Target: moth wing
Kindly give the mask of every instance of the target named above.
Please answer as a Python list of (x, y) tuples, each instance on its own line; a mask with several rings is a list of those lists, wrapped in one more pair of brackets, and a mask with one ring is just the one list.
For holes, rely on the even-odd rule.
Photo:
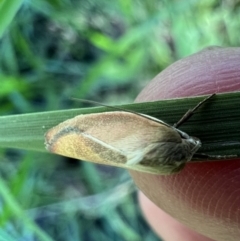
[(83, 160), (86, 160), (97, 163), (114, 165), (118, 166), (122, 166), (126, 161), (126, 157), (123, 152), (87, 134), (83, 133), (79, 134), (76, 130), (73, 129), (66, 132), (59, 133), (53, 139), (51, 131), (46, 134), (46, 147), (50, 152), (58, 154), (65, 156)]
[(181, 170), (192, 155), (188, 151), (188, 147), (180, 143), (176, 143), (170, 142), (168, 143), (151, 143), (144, 149), (137, 153), (133, 153), (127, 156), (127, 167), (135, 170), (164, 175), (173, 173), (177, 172)]
[(128, 165), (128, 168), (136, 169), (133, 166), (140, 163), (144, 157), (144, 151), (150, 144), (160, 142), (181, 142), (181, 138), (177, 131), (167, 125), (158, 122), (132, 113), (117, 111), (115, 112), (109, 112), (85, 115), (80, 115), (63, 122), (49, 130), (46, 134), (46, 148), (50, 151), (57, 154), (104, 164), (121, 166)]
[(143, 148), (150, 143), (165, 141), (181, 142), (181, 139), (178, 133), (170, 127), (165, 125), (138, 115), (126, 112), (115, 111), (117, 112), (109, 112), (94, 114), (85, 115), (81, 115), (69, 120), (66, 124), (67, 125), (75, 126), (80, 131), (87, 134), (120, 150), (123, 150), (129, 153), (135, 152), (135, 149), (139, 151)]
[(143, 159), (143, 154), (145, 154), (141, 151), (133, 153), (132, 154), (127, 156), (127, 160), (126, 165), (131, 166), (139, 164)]

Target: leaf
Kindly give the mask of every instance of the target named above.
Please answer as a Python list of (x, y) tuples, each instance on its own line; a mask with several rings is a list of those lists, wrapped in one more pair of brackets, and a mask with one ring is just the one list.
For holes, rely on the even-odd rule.
[[(185, 123), (178, 128), (192, 136), (198, 137), (204, 145), (199, 149), (199, 153), (219, 155), (240, 155), (240, 110), (239, 106), (240, 92), (218, 94), (206, 103)], [(47, 130), (68, 119), (80, 114), (99, 113), (113, 110), (107, 107), (94, 107), (87, 108), (64, 110), (36, 113), (7, 116), (0, 117), (0, 146), (4, 147), (38, 151), (45, 152), (44, 141), (44, 135)], [(175, 123), (191, 108), (192, 108), (204, 98), (202, 95), (201, 97), (193, 97), (158, 101), (154, 102), (138, 103), (120, 106), (119, 107), (141, 113), (147, 114), (160, 119), (171, 125)]]

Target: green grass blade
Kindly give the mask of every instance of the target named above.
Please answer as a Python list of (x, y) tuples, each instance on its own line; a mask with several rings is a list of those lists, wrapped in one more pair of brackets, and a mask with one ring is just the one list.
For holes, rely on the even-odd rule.
[(6, 29), (14, 17), (18, 10), (22, 4), (23, 0), (6, 0), (1, 3), (0, 4), (0, 38), (2, 37)]
[[(240, 155), (240, 137), (239, 133), (240, 127), (240, 110), (239, 106), (240, 92), (218, 94), (206, 103), (185, 123), (179, 128), (190, 135), (198, 137), (202, 142), (204, 146), (199, 151), (208, 154), (222, 155), (233, 154)], [(39, 151), (46, 151), (44, 145), (44, 134), (47, 130), (65, 120), (80, 114), (96, 113), (112, 110), (106, 107), (95, 107), (89, 108), (64, 110), (38, 113), (27, 114), (7, 116), (0, 117), (0, 147), (5, 147)], [(120, 106), (123, 108), (150, 115), (158, 118), (170, 124), (176, 123), (187, 110), (192, 108), (205, 97), (194, 97), (188, 98), (165, 100), (154, 102), (138, 103)]]
[(50, 237), (42, 230), (29, 218), (26, 215), (22, 209), (19, 205), (9, 189), (3, 179), (1, 179), (0, 182), (0, 195), (11, 210), (12, 214), (16, 218), (18, 219), (21, 218), (21, 220), (25, 225), (25, 227), (30, 229), (33, 233), (34, 232), (37, 237), (42, 241), (53, 241), (51, 237)]

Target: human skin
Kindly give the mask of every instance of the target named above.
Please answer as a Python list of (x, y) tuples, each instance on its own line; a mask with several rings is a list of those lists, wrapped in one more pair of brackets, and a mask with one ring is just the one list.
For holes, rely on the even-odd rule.
[[(222, 241), (233, 241), (240, 240), (240, 160), (229, 160), (225, 161), (197, 163), (189, 163), (180, 173), (166, 176), (148, 174), (135, 171), (129, 171), (139, 189), (143, 192), (139, 194), (139, 202), (146, 219), (157, 234), (167, 241), (207, 241), (211, 240)], [(240, 48), (223, 48), (216, 47), (209, 48), (176, 62), (163, 71), (152, 80), (139, 95), (136, 100), (137, 102), (152, 101), (180, 97), (204, 95), (209, 94), (236, 91), (240, 90)]]

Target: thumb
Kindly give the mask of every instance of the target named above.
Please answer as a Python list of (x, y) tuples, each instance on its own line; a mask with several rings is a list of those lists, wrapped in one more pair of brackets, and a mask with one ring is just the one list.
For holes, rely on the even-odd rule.
[[(214, 240), (223, 241), (227, 240), (232, 241), (238, 240), (240, 236), (240, 160), (227, 160), (229, 161), (196, 163), (188, 164), (180, 173), (168, 176), (162, 176), (143, 173), (132, 171), (130, 172), (135, 182), (141, 191), (157, 206), (183, 224), (200, 233)], [(240, 48), (210, 48), (176, 62), (154, 78), (144, 90), (138, 96), (137, 101), (150, 101), (169, 98), (208, 94), (240, 90)], [(144, 198), (142, 194), (140, 198), (143, 209), (149, 221), (155, 219), (154, 223), (160, 222), (154, 227), (156, 231), (162, 235), (160, 219), (163, 212), (159, 212), (159, 220), (153, 212), (146, 213)], [(171, 238), (171, 234), (175, 233), (168, 219), (164, 225), (170, 234), (168, 241), (177, 239)], [(181, 235), (178, 240), (190, 240), (185, 238), (188, 231), (185, 230)], [(207, 237), (199, 240), (209, 240)]]

